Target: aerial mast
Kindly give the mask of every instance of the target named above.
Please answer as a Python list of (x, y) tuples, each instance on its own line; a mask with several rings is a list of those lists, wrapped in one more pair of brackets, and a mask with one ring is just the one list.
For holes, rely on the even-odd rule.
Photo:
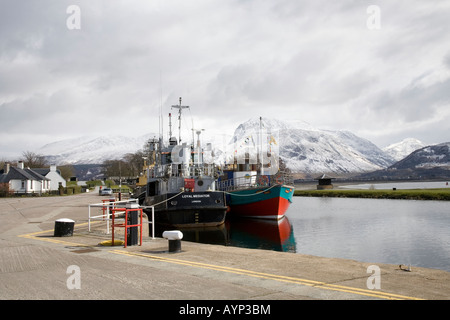
[(260, 168), (260, 175), (263, 175), (264, 173), (263, 153), (263, 149), (262, 134), (262, 117), (260, 117), (259, 132), (259, 150)]
[(172, 116), (170, 112), (169, 115), (169, 140), (172, 136), (172, 127), (171, 116)]
[(174, 108), (178, 109), (178, 113), (179, 127), (179, 144), (181, 144), (181, 119), (182, 109), (186, 109), (190, 107), (188, 106), (181, 106), (182, 100), (181, 96), (179, 99), (179, 105), (174, 105), (170, 108)]

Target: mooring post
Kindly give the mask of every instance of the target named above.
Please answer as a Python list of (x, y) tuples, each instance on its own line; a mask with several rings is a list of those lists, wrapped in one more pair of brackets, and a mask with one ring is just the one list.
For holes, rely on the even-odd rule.
[(181, 231), (177, 230), (174, 230), (170, 231), (164, 231), (162, 235), (164, 239), (168, 239), (169, 245), (169, 252), (180, 252), (181, 250), (181, 239), (183, 238), (183, 234)]

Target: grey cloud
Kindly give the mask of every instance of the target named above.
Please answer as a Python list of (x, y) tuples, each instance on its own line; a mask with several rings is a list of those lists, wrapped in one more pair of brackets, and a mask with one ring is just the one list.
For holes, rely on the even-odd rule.
[[(449, 78), (444, 71), (450, 68), (448, 17), (450, 10), (449, 4), (414, 1), (378, 1), (382, 15), (381, 31), (369, 31), (366, 26), (368, 1), (331, 2), (327, 1), (266, 0), (198, 1), (167, 0), (149, 1), (75, 1), (81, 7), (81, 30), (66, 29), (67, 7), (74, 1), (13, 1), (3, 0), (0, 15), (0, 111), (7, 111), (10, 116), (0, 121), (3, 130), (31, 133), (27, 124), (39, 120), (48, 127), (69, 120), (79, 123), (77, 127), (65, 126), (67, 134), (78, 135), (80, 130), (107, 132), (117, 123), (126, 123), (131, 135), (137, 130), (150, 131), (156, 124), (161, 99), (166, 113), (183, 96), (185, 103), (192, 105), (192, 116), (209, 119), (211, 131), (220, 125), (231, 130), (242, 121), (257, 115), (303, 119), (317, 126), (327, 126), (379, 134), (379, 127), (425, 122), (448, 108), (449, 98), (447, 91)], [(51, 121), (45, 118), (42, 114), (51, 114)]]
[(445, 66), (449, 69), (450, 69), (450, 51), (448, 54), (447, 53), (443, 59), (443, 62)]

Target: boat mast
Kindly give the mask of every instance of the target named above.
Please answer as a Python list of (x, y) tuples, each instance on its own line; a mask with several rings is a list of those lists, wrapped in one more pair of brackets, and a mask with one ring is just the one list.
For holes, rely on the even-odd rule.
[[(205, 131), (205, 129), (194, 129), (194, 128), (191, 130), (197, 134), (197, 147), (196, 145), (197, 151), (197, 165), (200, 169), (200, 165), (203, 161), (202, 152), (201, 148), (200, 135), (202, 131)], [(194, 143), (193, 144), (194, 146)]]
[(160, 125), (159, 131), (161, 144), (163, 142), (164, 138), (164, 130), (163, 115), (162, 108), (163, 110), (162, 95), (162, 91), (163, 93), (162, 86), (162, 75), (160, 70), (160, 99), (159, 118), (159, 127)]
[(179, 105), (174, 105), (170, 108), (174, 108), (178, 109), (178, 114), (179, 114), (178, 118), (179, 122), (179, 144), (181, 144), (181, 119), (182, 109), (186, 109), (190, 107), (188, 106), (181, 106), (182, 100), (181, 96), (179, 99)]
[(260, 117), (259, 137), (259, 150), (260, 168), (260, 175), (262, 175), (264, 174), (263, 165), (263, 152), (262, 147), (263, 149), (262, 140), (262, 117)]
[(169, 140), (172, 136), (172, 126), (171, 117), (171, 113), (169, 113)]

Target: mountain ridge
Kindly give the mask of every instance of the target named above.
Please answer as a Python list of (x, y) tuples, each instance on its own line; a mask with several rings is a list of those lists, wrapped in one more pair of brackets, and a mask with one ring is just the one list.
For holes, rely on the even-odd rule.
[(446, 142), (438, 144), (423, 147), (413, 152), (403, 159), (397, 162), (388, 168), (389, 169), (402, 170), (406, 169), (425, 168), (448, 167), (450, 170), (450, 142)]
[[(225, 153), (223, 149), (233, 150), (238, 146), (247, 143), (250, 136), (253, 140), (253, 144), (258, 143), (258, 137), (261, 127), (264, 131), (276, 136), (277, 145), (279, 156), (290, 170), (311, 175), (317, 173), (333, 173), (337, 175), (341, 174), (370, 172), (387, 168), (396, 163), (395, 157), (377, 146), (370, 141), (345, 130), (331, 130), (319, 129), (304, 121), (283, 121), (276, 119), (262, 118), (261, 123), (259, 117), (250, 119), (237, 126), (232, 137), (227, 146), (214, 144), (224, 138), (214, 137), (201, 138), (212, 142), (222, 163), (225, 159)], [(47, 144), (38, 149), (37, 152), (44, 155), (49, 162), (59, 165), (66, 164), (100, 164), (107, 160), (118, 160), (128, 153), (134, 153), (143, 148), (148, 139), (158, 136), (155, 132), (137, 137), (113, 136), (101, 136), (97, 137), (83, 136), (77, 138), (58, 141)]]
[(403, 159), (384, 169), (368, 173), (361, 174), (358, 178), (363, 179), (390, 180), (395, 180), (404, 179), (408, 180), (439, 179), (444, 179), (446, 180), (450, 178), (450, 142), (443, 143), (427, 146), (416, 150)]
[(419, 140), (414, 138), (406, 138), (399, 142), (390, 145), (382, 149), (385, 152), (392, 157), (397, 161), (401, 160), (416, 150), (417, 150), (426, 146), (426, 144)]
[(292, 171), (310, 174), (325, 172), (340, 174), (354, 172), (364, 172), (377, 170), (391, 165), (395, 160), (388, 156), (383, 151), (371, 142), (348, 131), (338, 130), (325, 130), (316, 128), (305, 122), (286, 122), (275, 119), (262, 118), (261, 125), (256, 117), (241, 124), (236, 128), (232, 141), (241, 145), (244, 140), (251, 136), (257, 137), (260, 127), (272, 133), (278, 133), (279, 145), (279, 156)]
[(134, 153), (142, 148), (147, 140), (156, 135), (150, 133), (137, 137), (113, 136), (100, 136), (96, 137), (84, 136), (76, 138), (57, 141), (45, 145), (38, 149), (37, 152), (44, 155), (49, 162), (59, 165), (66, 164), (100, 164), (107, 160), (116, 160), (121, 159), (126, 153)]

